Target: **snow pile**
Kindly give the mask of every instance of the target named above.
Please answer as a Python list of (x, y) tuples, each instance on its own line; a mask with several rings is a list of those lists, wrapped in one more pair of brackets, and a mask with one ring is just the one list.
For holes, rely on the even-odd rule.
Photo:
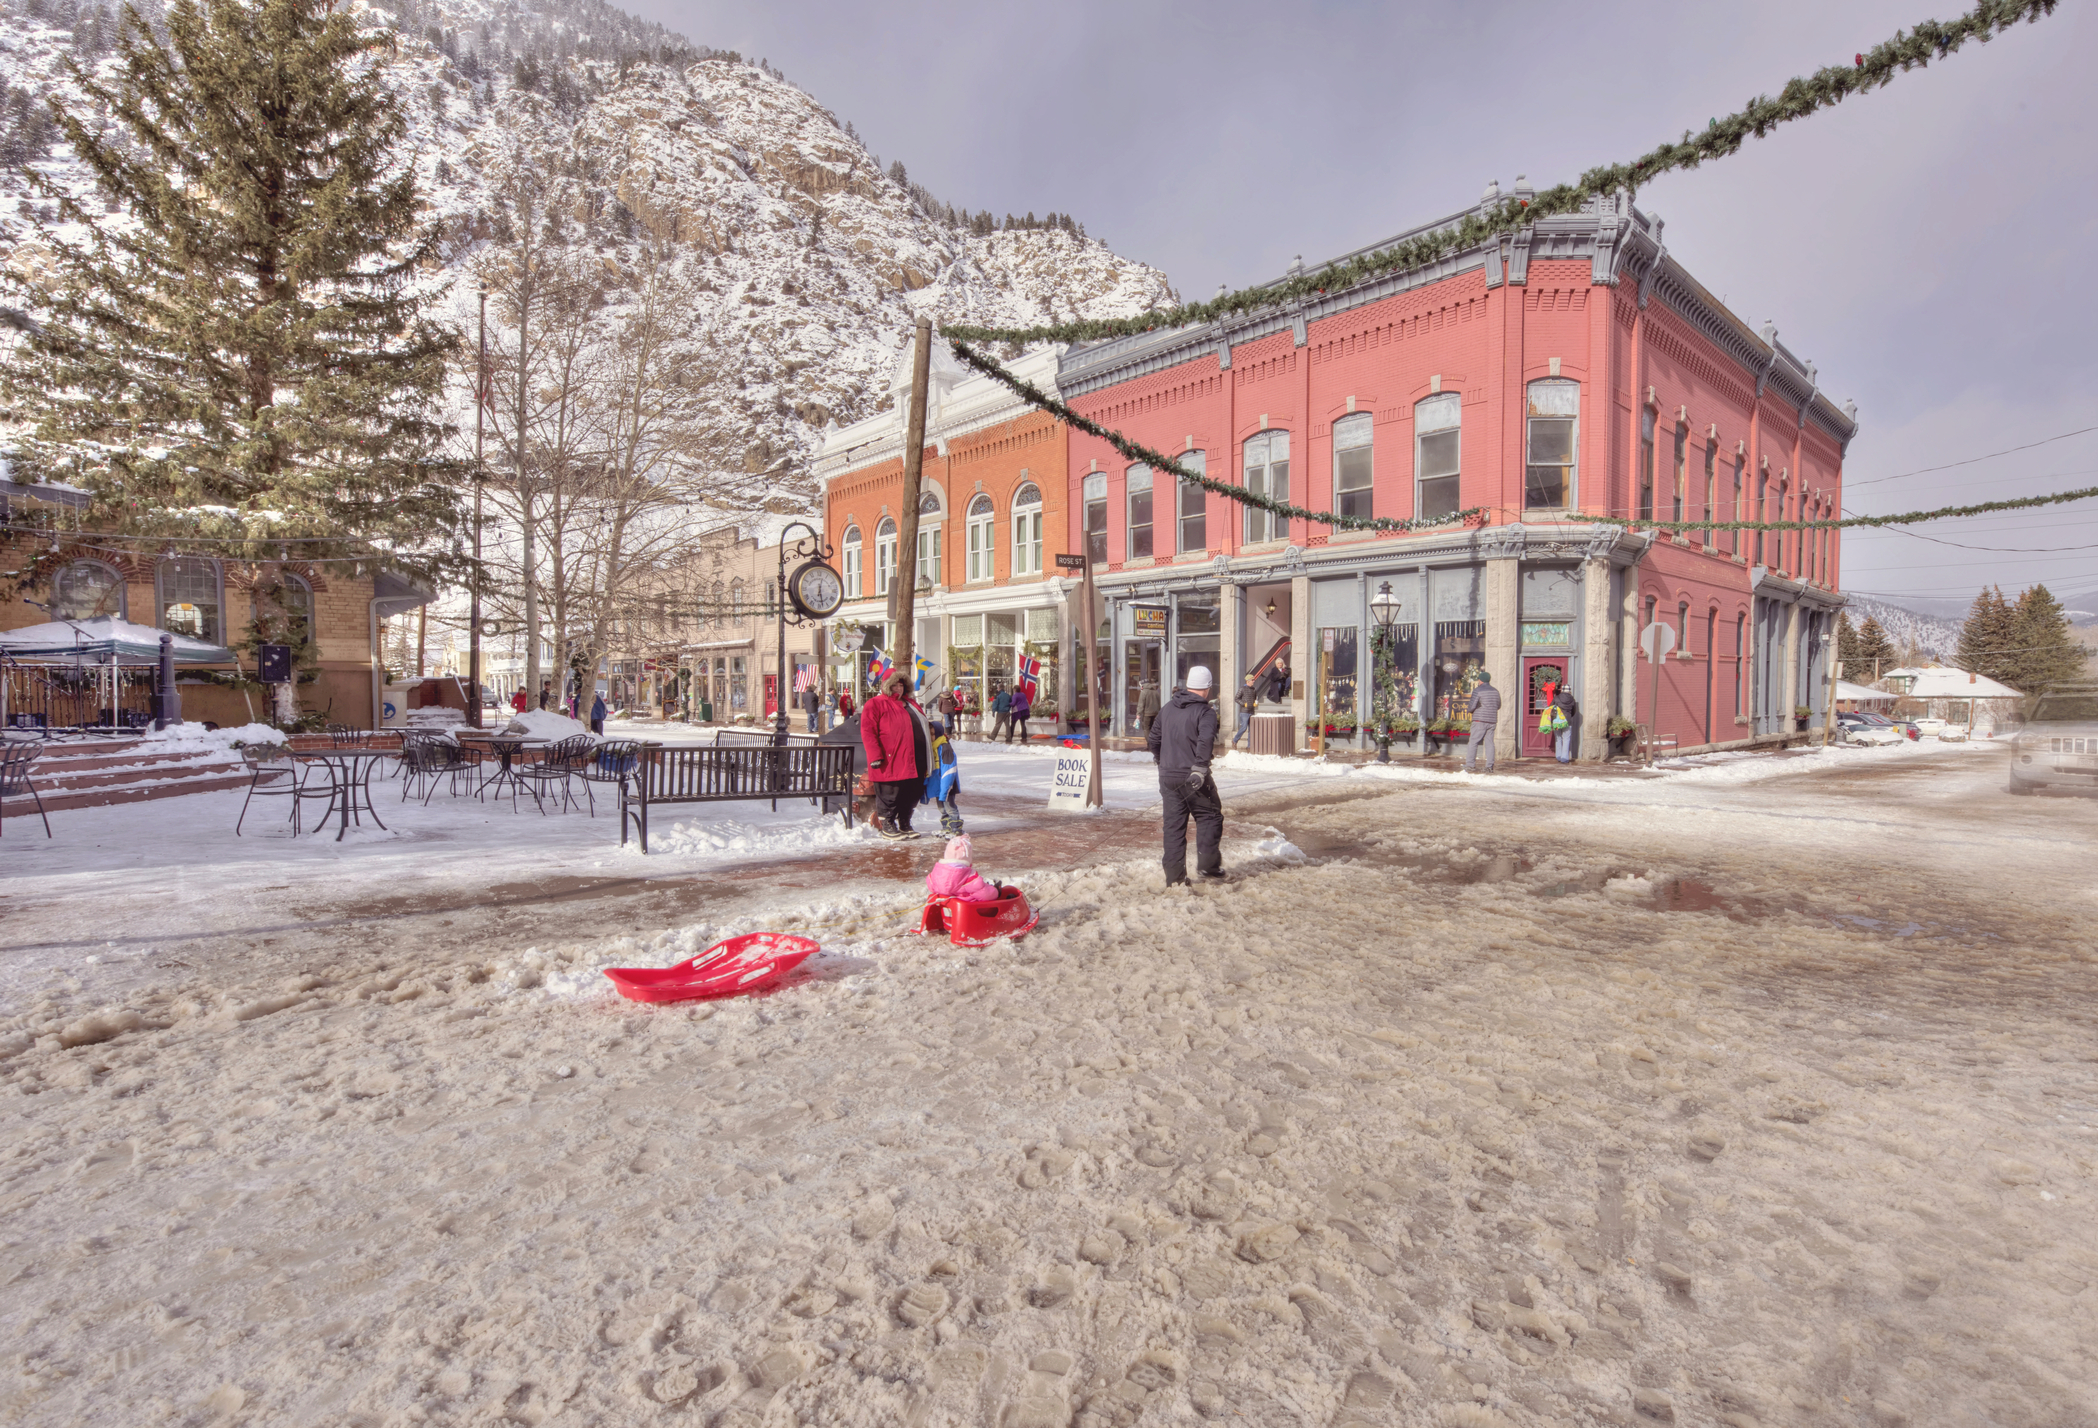
[(141, 737), (141, 744), (151, 747), (155, 752), (190, 752), (227, 753), (250, 746), (288, 743), (290, 737), (286, 732), (271, 725), (256, 723), (208, 730), (202, 723), (186, 722), (169, 726), (162, 730), (148, 730)]
[[(748, 823), (732, 819), (679, 821), (667, 827), (651, 826), (649, 856), (689, 854), (792, 855), (865, 841), (875, 836), (864, 823), (848, 831), (838, 815), (819, 815), (784, 825)], [(638, 840), (624, 845), (629, 855), (640, 856)]]
[(407, 710), (404, 721), (409, 728), (442, 730), (463, 727), (467, 724), (465, 711), (445, 706), (429, 706)]
[(1330, 762), (1323, 758), (1308, 759), (1292, 756), (1258, 755), (1234, 749), (1216, 760), (1214, 766), (1237, 773), (1294, 774), (1300, 777), (1322, 778), (1348, 775), (1355, 771), (1355, 766)]
[(553, 710), (529, 710), (513, 716), (505, 727), (505, 732), (555, 742), (579, 735), (595, 738), (586, 724)]

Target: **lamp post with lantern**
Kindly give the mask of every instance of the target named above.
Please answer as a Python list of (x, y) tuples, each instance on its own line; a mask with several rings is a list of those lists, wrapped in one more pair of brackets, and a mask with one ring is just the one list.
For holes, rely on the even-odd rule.
[(1393, 637), (1394, 628), (1401, 609), (1401, 602), (1394, 594), (1389, 581), (1384, 581), (1369, 605), (1375, 628), (1371, 673), (1372, 691), (1370, 705), (1378, 751), (1377, 762), (1389, 764), (1390, 724), (1391, 710), (1379, 708), (1383, 702), (1381, 657), (1387, 657), (1385, 652)]

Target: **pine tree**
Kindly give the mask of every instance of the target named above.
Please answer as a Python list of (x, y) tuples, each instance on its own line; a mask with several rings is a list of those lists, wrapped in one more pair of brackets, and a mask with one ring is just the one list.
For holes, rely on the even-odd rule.
[(233, 556), (343, 556), (378, 540), (398, 551), (437, 549), (458, 518), (457, 467), (445, 458), (437, 405), (455, 335), (430, 320), (409, 285), (418, 264), (433, 255), (437, 231), (420, 227), (403, 114), (378, 68), (391, 33), (361, 34), (348, 13), (321, 0), (178, 0), (167, 8), (163, 41), (128, 8), (118, 42), (121, 72), (108, 84), (69, 64), (85, 102), (58, 112), (60, 126), (102, 193), (128, 209), (131, 223), (106, 224), (48, 179), (40, 184), (66, 217), (94, 234), (84, 243), (50, 235), (58, 278), (43, 288), (16, 281), (42, 325), (0, 368), (10, 414), (28, 426), (14, 454), (45, 478), (69, 481), (91, 492), (88, 523), (105, 530), (208, 537)]
[(1897, 667), (1898, 659), (1897, 650), (1875, 617), (1868, 616), (1856, 636), (1856, 682), (1867, 683), (1885, 674), (1887, 670)]
[(2007, 664), (2011, 677), (2002, 681), (2025, 693), (2038, 693), (2056, 685), (2081, 679), (2087, 651), (2073, 640), (2065, 609), (2042, 584), (2027, 588), (2011, 611), (2012, 650)]
[(1837, 631), (1837, 660), (1844, 668), (1844, 677), (1856, 681), (1860, 673), (1857, 654), (1858, 635), (1848, 616), (1847, 610), (1840, 613)]
[(2000, 587), (1986, 587), (1978, 593), (1962, 628), (1955, 658), (1960, 667), (1978, 675), (2018, 687), (2012, 677), (2012, 663), (2019, 643), (2014, 609), (2003, 598)]

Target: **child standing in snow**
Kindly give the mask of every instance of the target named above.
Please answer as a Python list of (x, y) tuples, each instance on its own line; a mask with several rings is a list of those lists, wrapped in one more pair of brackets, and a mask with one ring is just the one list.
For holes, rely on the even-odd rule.
[(1001, 885), (986, 880), (972, 867), (970, 842), (966, 834), (950, 839), (940, 861), (935, 864), (926, 879), (928, 892), (935, 896), (950, 897), (967, 902), (997, 901), (1001, 895)]

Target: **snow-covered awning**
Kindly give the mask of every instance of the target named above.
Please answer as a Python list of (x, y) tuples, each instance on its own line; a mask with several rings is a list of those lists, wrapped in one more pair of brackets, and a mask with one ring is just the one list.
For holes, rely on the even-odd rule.
[[(123, 665), (157, 664), (163, 631), (109, 616), (73, 621), (55, 621), (0, 633), (0, 650), (16, 659), (48, 662), (64, 660), (90, 664), (107, 664), (114, 658)], [(230, 649), (176, 634), (172, 638), (174, 661), (184, 665), (210, 665), (235, 663)]]
[(1890, 693), (1838, 679), (1835, 686), (1835, 698), (1838, 702), (1873, 703), (1894, 703), (1897, 697)]

